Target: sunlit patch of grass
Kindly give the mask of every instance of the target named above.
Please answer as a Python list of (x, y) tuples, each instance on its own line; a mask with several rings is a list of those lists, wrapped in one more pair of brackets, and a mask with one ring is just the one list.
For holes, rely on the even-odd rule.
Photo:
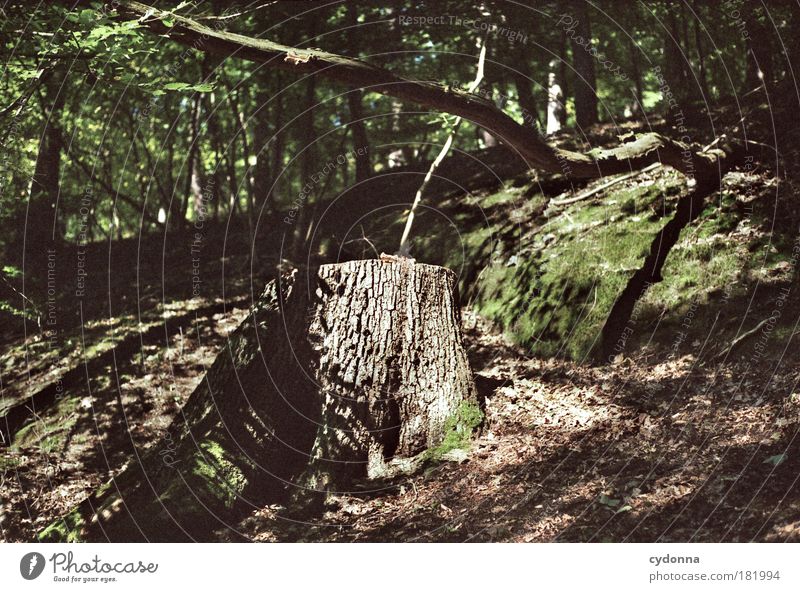
[(12, 450), (18, 450), (30, 447), (38, 447), (43, 453), (54, 453), (60, 451), (70, 430), (74, 427), (78, 417), (76, 411), (79, 407), (80, 396), (65, 396), (58, 401), (56, 405), (49, 413), (35, 419), (17, 431), (12, 442)]

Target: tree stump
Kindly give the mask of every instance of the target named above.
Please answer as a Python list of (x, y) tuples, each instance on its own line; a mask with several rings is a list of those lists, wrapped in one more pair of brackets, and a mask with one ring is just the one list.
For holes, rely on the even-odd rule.
[(301, 485), (319, 491), (341, 484), (346, 486), (352, 478), (364, 475), (370, 478), (387, 476), (389, 463), (395, 458), (410, 458), (441, 442), (445, 424), (457, 411), (462, 402), (475, 400), (474, 381), (462, 343), (455, 274), (447, 269), (399, 258), (395, 261), (368, 260), (321, 266), (314, 310), (309, 325), (309, 339), (315, 354), (323, 420), (318, 429), (310, 463)]
[(462, 342), (455, 273), (444, 268), (395, 259), (354, 261), (292, 271), (270, 282), (244, 322), (237, 328), (162, 440), (140, 456), (134, 453), (128, 467), (64, 518), (41, 532), (41, 540), (181, 541), (210, 539), (214, 530), (226, 529), (235, 536), (233, 522), (266, 504), (297, 504), (302, 512), (317, 508), (326, 493), (347, 488), (355, 478), (381, 478), (397, 460), (412, 457), (442, 442), (446, 423), (465, 401), (475, 401), (475, 387)]

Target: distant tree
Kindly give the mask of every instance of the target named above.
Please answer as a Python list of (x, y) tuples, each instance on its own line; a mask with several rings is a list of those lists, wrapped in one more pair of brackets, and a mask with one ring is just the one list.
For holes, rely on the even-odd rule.
[(571, 29), (569, 33), (572, 47), (572, 59), (575, 72), (575, 115), (578, 126), (585, 127), (592, 125), (598, 121), (597, 103), (597, 87), (595, 69), (596, 56), (592, 53), (594, 49), (592, 37), (590, 17), (586, 2), (582, 0), (573, 0), (569, 5), (574, 15), (574, 22), (569, 25)]

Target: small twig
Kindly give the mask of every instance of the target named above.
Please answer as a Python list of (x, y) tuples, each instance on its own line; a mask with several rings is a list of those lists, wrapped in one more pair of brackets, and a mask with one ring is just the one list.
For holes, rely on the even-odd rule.
[(8, 287), (25, 301), (29, 302), (36, 314), (36, 322), (41, 334), (42, 328), (41, 324), (42, 314), (36, 303), (9, 282), (4, 271), (0, 270), (0, 277), (3, 281)]
[(613, 186), (621, 182), (635, 177), (639, 175), (656, 169), (661, 166), (661, 163), (653, 163), (643, 169), (622, 175), (611, 180), (589, 191), (583, 193), (571, 198), (560, 200), (551, 200), (548, 205), (558, 207), (572, 204), (584, 200)]
[[(398, 250), (399, 255), (407, 255), (409, 251), (408, 241), (417, 208), (422, 199), (423, 193), (430, 182), (435, 172), (448, 153), (452, 144), (456, 133), (463, 119), (461, 116), (457, 116), (454, 121), (447, 139), (435, 160), (432, 163), (421, 185), (416, 194), (408, 215)], [(484, 66), (486, 54), (486, 42), (484, 39), (480, 44), (480, 49), (478, 61), (476, 78), (469, 86), (466, 92), (471, 94), (479, 87), (484, 75)]]
[(714, 356), (713, 360), (717, 360), (727, 355), (739, 344), (746, 339), (759, 331), (771, 318), (766, 318), (759, 323), (752, 329), (742, 334), (731, 342), (729, 346), (715, 356)]

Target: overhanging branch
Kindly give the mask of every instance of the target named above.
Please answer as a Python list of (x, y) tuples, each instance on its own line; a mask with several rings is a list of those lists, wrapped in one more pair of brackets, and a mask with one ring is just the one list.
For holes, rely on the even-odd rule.
[[(196, 49), (228, 57), (232, 56), (297, 73), (313, 73), (348, 86), (361, 88), (463, 117), (490, 132), (522, 157), (529, 167), (576, 178), (592, 178), (638, 170), (655, 163), (669, 165), (688, 175), (702, 177), (725, 173), (734, 159), (729, 158), (736, 149), (733, 143), (712, 152), (701, 152), (698, 147), (674, 140), (657, 133), (641, 134), (633, 141), (612, 149), (601, 149), (586, 153), (563, 150), (550, 145), (534, 130), (519, 123), (482, 97), (435, 83), (408, 79), (363, 61), (315, 49), (299, 49), (279, 44), (266, 39), (258, 39), (209, 27), (195, 20), (137, 2), (113, 0), (104, 4), (116, 10), (120, 19), (138, 18), (149, 30)], [(92, 6), (90, 1), (50, 0), (71, 6)]]

